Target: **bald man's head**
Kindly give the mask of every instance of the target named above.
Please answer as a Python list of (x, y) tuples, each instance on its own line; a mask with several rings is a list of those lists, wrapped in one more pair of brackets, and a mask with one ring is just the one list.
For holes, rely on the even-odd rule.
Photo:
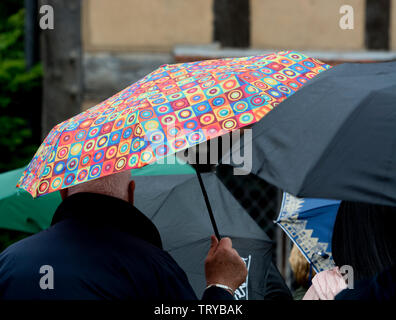
[(76, 193), (86, 192), (95, 193), (106, 195), (118, 198), (128, 202), (133, 203), (134, 183), (131, 179), (131, 172), (128, 170), (120, 173), (114, 174), (100, 178), (87, 182), (76, 185), (66, 189), (60, 190), (61, 192), (62, 199), (65, 199), (66, 197)]

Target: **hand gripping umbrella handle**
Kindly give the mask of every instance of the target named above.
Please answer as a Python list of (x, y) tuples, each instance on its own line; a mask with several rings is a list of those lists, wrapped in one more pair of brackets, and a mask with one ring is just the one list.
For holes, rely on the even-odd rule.
[(221, 238), (216, 224), (211, 206), (209, 200), (201, 175), (197, 165), (196, 170), (196, 171), (198, 179), (201, 189), (206, 205), (209, 215), (214, 231), (215, 234), (218, 240), (220, 241)]

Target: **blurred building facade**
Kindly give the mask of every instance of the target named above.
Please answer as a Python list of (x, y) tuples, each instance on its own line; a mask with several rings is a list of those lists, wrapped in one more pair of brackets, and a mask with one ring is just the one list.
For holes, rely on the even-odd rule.
[[(84, 47), (87, 52), (171, 52), (174, 46), (182, 44), (201, 45), (207, 45), (212, 44), (214, 31), (214, 2), (219, 0), (147, 0), (143, 1), (135, 0), (83, 0), (83, 11)], [(249, 2), (250, 14), (250, 30), (251, 36), (250, 47), (257, 49), (279, 49), (292, 48), (298, 50), (365, 50), (365, 24), (367, 0), (245, 0)], [(354, 10), (354, 28), (350, 30), (344, 30), (340, 28), (339, 23), (341, 17), (340, 8), (346, 5), (351, 6)], [(396, 0), (387, 0), (390, 4), (390, 40), (392, 49), (396, 51)]]
[[(85, 108), (105, 98), (137, 80), (155, 68), (165, 63), (231, 56), (249, 55), (287, 49), (312, 52), (324, 60), (331, 62), (354, 60), (390, 59), (388, 54), (364, 56), (365, 51), (369, 49), (366, 20), (370, 18), (369, 12), (375, 2), (368, 0), (236, 0), (227, 2), (239, 3), (240, 14), (248, 15), (247, 21), (249, 30), (248, 41), (244, 43), (245, 48), (223, 48), (216, 37), (219, 15), (234, 15), (229, 19), (234, 19), (236, 24), (230, 31), (236, 33), (244, 27), (237, 16), (238, 12), (225, 12), (231, 8), (224, 6), (216, 10), (216, 4), (228, 1), (222, 0), (84, 0), (82, 4), (82, 34), (85, 74)], [(388, 34), (388, 46), (385, 50), (396, 50), (396, 0), (374, 0), (382, 3), (383, 15), (388, 15), (389, 21), (385, 22)], [(343, 30), (338, 23), (344, 14), (340, 13), (340, 8), (346, 5), (353, 7), (353, 29)], [(241, 4), (247, 7), (247, 11), (242, 13)]]

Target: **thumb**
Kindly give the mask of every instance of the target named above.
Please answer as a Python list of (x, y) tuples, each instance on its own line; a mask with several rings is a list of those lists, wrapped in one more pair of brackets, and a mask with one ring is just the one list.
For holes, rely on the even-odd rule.
[(217, 240), (216, 236), (212, 235), (211, 238), (211, 243), (210, 248), (208, 254), (208, 256), (214, 254), (214, 253), (216, 250), (218, 246), (218, 238)]

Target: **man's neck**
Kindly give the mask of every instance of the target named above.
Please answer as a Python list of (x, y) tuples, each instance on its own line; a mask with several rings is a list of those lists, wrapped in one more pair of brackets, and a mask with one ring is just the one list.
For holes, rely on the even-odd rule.
[(53, 217), (51, 225), (67, 220), (77, 220), (85, 222), (88, 227), (92, 226), (103, 226), (121, 231), (143, 239), (161, 248), (162, 248), (161, 238), (157, 229), (153, 223), (142, 213), (130, 203), (120, 199), (106, 195), (94, 193), (76, 193), (69, 196), (59, 205)]

